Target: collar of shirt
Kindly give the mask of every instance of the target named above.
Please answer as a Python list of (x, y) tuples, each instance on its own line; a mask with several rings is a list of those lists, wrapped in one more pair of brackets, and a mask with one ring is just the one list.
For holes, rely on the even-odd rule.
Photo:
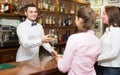
[(32, 25), (30, 26), (34, 26), (38, 24), (36, 23), (38, 22), (34, 21), (33, 22), (28, 19), (25, 20), (30, 24)]

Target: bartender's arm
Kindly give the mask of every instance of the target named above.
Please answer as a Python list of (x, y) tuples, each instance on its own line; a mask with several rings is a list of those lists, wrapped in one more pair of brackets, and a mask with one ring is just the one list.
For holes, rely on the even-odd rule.
[(53, 56), (57, 56), (59, 54), (54, 50), (52, 50), (51, 53)]
[[(42, 43), (48, 43), (54, 41), (55, 39), (47, 37), (49, 36), (47, 35), (45, 36), (41, 39)], [(57, 56), (59, 54), (54, 50), (52, 50), (51, 53), (53, 56)]]

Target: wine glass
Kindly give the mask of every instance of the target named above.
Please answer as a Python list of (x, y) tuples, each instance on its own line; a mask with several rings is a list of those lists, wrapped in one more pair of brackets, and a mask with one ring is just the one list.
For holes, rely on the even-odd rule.
[[(51, 38), (56, 39), (55, 34), (55, 29), (50, 29), (49, 32), (49, 36), (47, 37)], [(55, 49), (54, 44), (55, 44), (55, 40), (51, 42), (52, 48)]]

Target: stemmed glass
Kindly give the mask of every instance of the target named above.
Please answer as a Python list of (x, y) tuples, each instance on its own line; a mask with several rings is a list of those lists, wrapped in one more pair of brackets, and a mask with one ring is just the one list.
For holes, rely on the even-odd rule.
[[(56, 39), (55, 34), (55, 29), (50, 29), (49, 32), (49, 38), (51, 38)], [(54, 44), (55, 46), (55, 40), (51, 42), (52, 48), (55, 49)]]

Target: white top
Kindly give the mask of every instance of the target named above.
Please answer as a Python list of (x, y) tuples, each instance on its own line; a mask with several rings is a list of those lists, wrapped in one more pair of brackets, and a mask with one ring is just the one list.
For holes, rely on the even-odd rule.
[(39, 58), (39, 46), (41, 46), (41, 45), (47, 50), (50, 52), (53, 50), (49, 44), (50, 43), (43, 43), (42, 44), (41, 39), (44, 35), (44, 31), (42, 25), (41, 25), (37, 23), (37, 25), (33, 26), (31, 26), (32, 22), (30, 20), (26, 19), (27, 20), (23, 22), (18, 26), (17, 30), (17, 34), (19, 39), (20, 46), (17, 53), (16, 60), (17, 61), (21, 61), (33, 59)]
[(106, 28), (106, 32), (104, 34), (101, 38), (102, 43), (103, 45), (103, 49), (101, 54), (98, 59), (98, 64), (102, 66), (109, 67), (120, 67), (120, 27), (113, 27), (111, 26), (110, 28)]

